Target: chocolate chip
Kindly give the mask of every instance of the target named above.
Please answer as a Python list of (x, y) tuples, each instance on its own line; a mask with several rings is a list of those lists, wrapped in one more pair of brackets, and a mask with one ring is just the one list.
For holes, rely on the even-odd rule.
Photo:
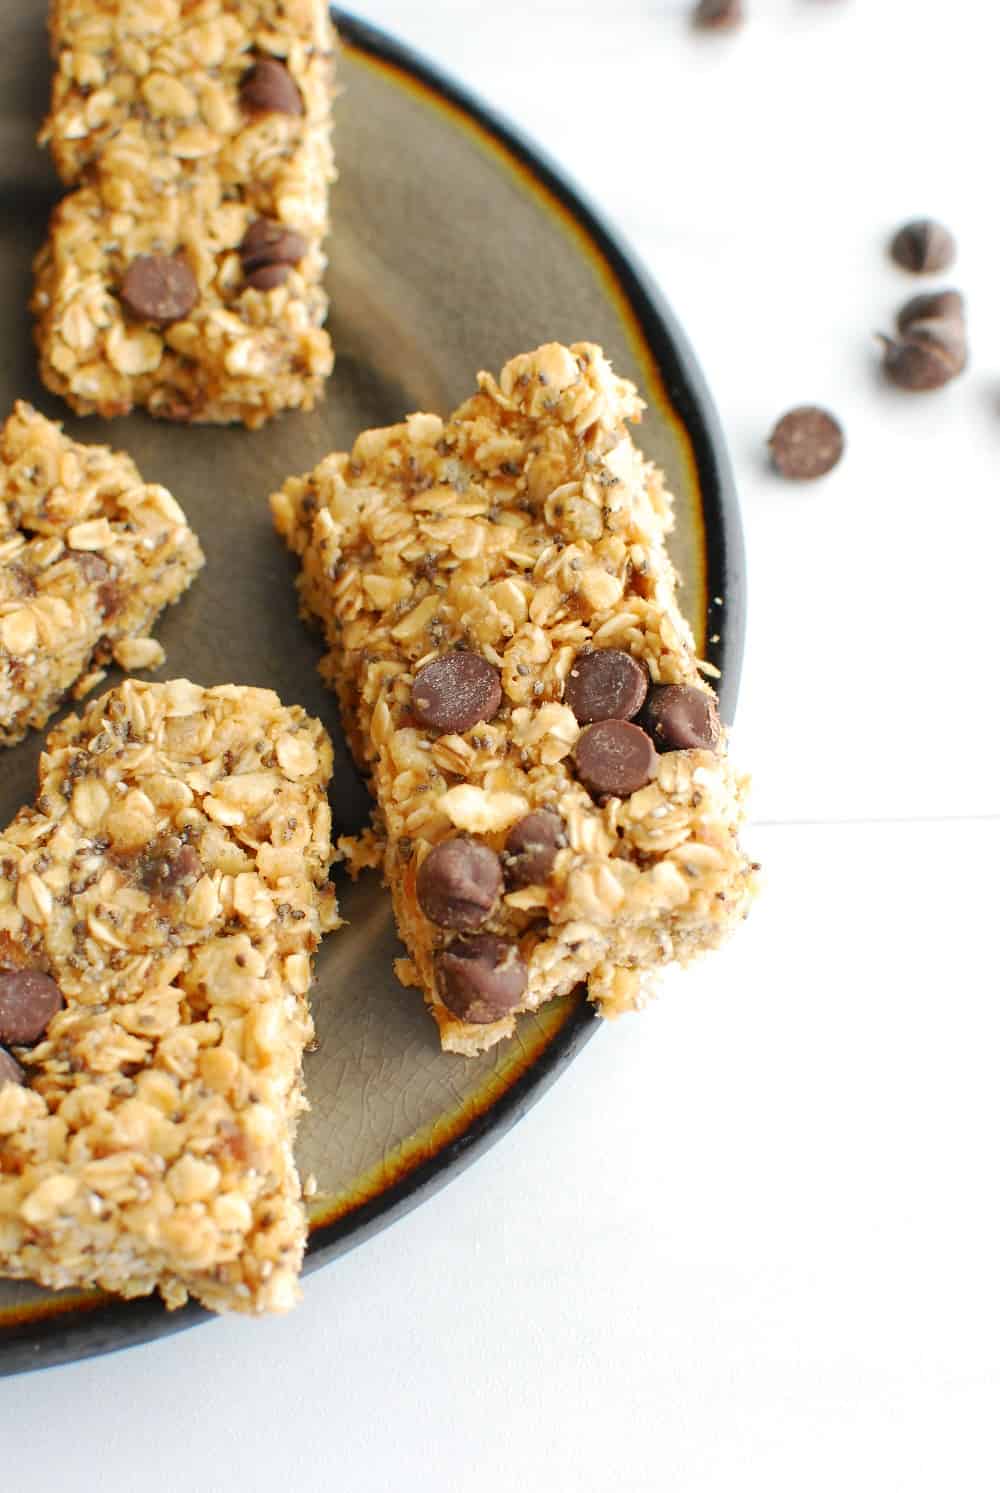
[(0, 1042), (13, 1045), (30, 1045), (38, 1041), (44, 1033), (51, 1019), (62, 1007), (63, 1001), (58, 987), (48, 975), (34, 970), (0, 971)]
[(284, 284), (290, 276), (292, 266), (284, 263), (269, 265), (264, 265), (257, 269), (252, 271), (245, 276), (246, 285), (262, 292), (271, 290)]
[(704, 690), (685, 685), (661, 685), (652, 687), (640, 722), (660, 751), (670, 751), (700, 748), (714, 750), (721, 736), (721, 724), (714, 698)]
[(481, 927), (489, 918), (495, 907), (503, 886), (503, 877), (499, 857), (483, 842), (460, 836), (442, 842), (433, 848), (421, 865), (416, 878), (417, 899), (425, 915), (438, 926), (458, 930), (473, 930)]
[(306, 238), (295, 230), (273, 219), (262, 217), (255, 220), (247, 230), (240, 247), (241, 258), (245, 269), (250, 270), (266, 264), (284, 263), (291, 264), (299, 262), (308, 249)]
[(744, 18), (742, 4), (742, 0), (699, 0), (693, 13), (692, 19), (695, 26), (704, 29), (726, 29), (733, 28), (741, 24)]
[(482, 1024), (493, 1022), (508, 1014), (518, 1003), (527, 985), (527, 969), (514, 942), (486, 933), (456, 939), (436, 955), (435, 966), (440, 998), (452, 1013), (468, 1023)]
[(276, 112), (298, 116), (304, 113), (301, 94), (287, 67), (278, 60), (271, 58), (260, 58), (244, 76), (240, 86), (240, 99), (245, 108), (254, 112)]
[(23, 1086), (25, 1082), (25, 1073), (21, 1066), (11, 1054), (0, 1048), (0, 1089), (7, 1083), (11, 1082)]
[(791, 480), (813, 480), (826, 474), (836, 466), (844, 452), (845, 440), (841, 426), (832, 414), (815, 406), (801, 406), (790, 411), (779, 420), (768, 441), (772, 462), (780, 474)]
[(904, 335), (914, 322), (940, 319), (964, 325), (965, 317), (965, 305), (963, 296), (958, 291), (948, 289), (940, 291), (919, 294), (909, 299), (898, 312), (896, 320), (899, 333)]
[(183, 257), (153, 254), (136, 256), (125, 272), (121, 287), (121, 298), (126, 307), (136, 318), (164, 326), (189, 316), (199, 298), (197, 282), (189, 264)]
[(262, 217), (255, 220), (248, 229), (240, 246), (241, 261), (247, 285), (260, 290), (270, 290), (282, 284), (287, 280), (291, 267), (299, 263), (307, 253), (308, 243), (300, 233), (272, 219)]
[(507, 883), (513, 887), (543, 884), (549, 877), (559, 850), (568, 844), (564, 823), (558, 814), (550, 810), (540, 810), (530, 813), (513, 826), (507, 836), (504, 855), (504, 867)]
[(904, 337), (897, 341), (887, 338), (881, 338), (884, 347), (883, 368), (889, 380), (897, 386), (908, 391), (925, 392), (940, 388), (960, 374), (966, 366), (968, 354), (964, 324), (944, 317), (910, 322)]
[(607, 719), (629, 720), (637, 714), (645, 698), (649, 682), (646, 668), (627, 653), (618, 649), (597, 649), (577, 655), (565, 684), (564, 699), (581, 725)]
[(949, 267), (955, 259), (957, 248), (953, 235), (945, 226), (931, 219), (919, 219), (907, 223), (897, 230), (891, 242), (890, 249), (891, 257), (902, 268), (912, 273), (937, 273)]
[(413, 712), (421, 724), (445, 732), (465, 732), (478, 723), (492, 720), (499, 710), (502, 699), (502, 689), (499, 671), (479, 654), (454, 650), (438, 658), (419, 671), (414, 680), (412, 695)]
[(596, 794), (626, 797), (650, 782), (656, 774), (657, 758), (653, 742), (644, 730), (634, 724), (619, 720), (606, 720), (587, 726), (581, 734), (576, 745), (575, 757), (578, 774), (586, 786)]
[(141, 857), (137, 865), (136, 880), (148, 892), (166, 895), (191, 885), (202, 876), (204, 868), (195, 850), (175, 836), (168, 836), (154, 842)]

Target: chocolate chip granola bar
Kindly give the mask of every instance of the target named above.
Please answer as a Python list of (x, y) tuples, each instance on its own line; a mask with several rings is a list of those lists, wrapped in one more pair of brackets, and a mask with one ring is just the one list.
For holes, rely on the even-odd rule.
[(259, 425), (284, 408), (312, 409), (333, 366), (332, 348), (323, 326), (329, 304), (323, 286), (329, 186), (334, 176), (331, 117), (334, 36), (326, 5), (317, 0), (53, 0), (51, 28), (57, 67), (50, 114), (42, 133), (66, 182), (75, 187), (53, 215), (49, 239), (37, 258), (34, 307), (43, 381), (82, 414), (119, 415), (138, 405), (171, 420)]
[(616, 376), (596, 345), (545, 346), (479, 378), (479, 391), (449, 419), (418, 413), (399, 426), (371, 431), (271, 498), (276, 527), (303, 563), (299, 582), (304, 612), (322, 622), (329, 649), (322, 670), (339, 695), (343, 722), (358, 762), (370, 776), (385, 837), (384, 868), (409, 956), (401, 972), (423, 988), (447, 1050), (478, 1053), (514, 1031), (516, 1015), (584, 983), (604, 1016), (642, 1006), (662, 966), (716, 945), (747, 912), (754, 872), (739, 843), (746, 783), (731, 767), (713, 693), (702, 677), (665, 544), (673, 520), (661, 473), (635, 448), (626, 427), (643, 409), (634, 387)]
[(231, 685), (207, 690), (182, 680), (162, 685), (129, 681), (53, 731), (41, 761), (38, 799), (0, 835), (0, 1231), (0, 1273), (57, 1287), (95, 1285), (132, 1297), (158, 1289), (171, 1308), (193, 1295), (213, 1310), (280, 1311), (294, 1304), (307, 1224), (291, 1147), (301, 1107), (301, 1057), (313, 1031), (308, 1006), (312, 957), (322, 933), (339, 922), (329, 883), (331, 745), (321, 726), (268, 691)]
[(0, 746), (20, 741), (30, 727), (42, 727), (74, 685), (80, 694), (104, 677), (100, 666), (113, 660), (126, 668), (146, 668), (163, 662), (163, 650), (148, 635), (162, 609), (182, 595), (204, 563), (199, 544), (178, 504), (163, 487), (145, 483), (130, 457), (104, 447), (78, 444), (26, 403), (18, 403), (0, 434)]

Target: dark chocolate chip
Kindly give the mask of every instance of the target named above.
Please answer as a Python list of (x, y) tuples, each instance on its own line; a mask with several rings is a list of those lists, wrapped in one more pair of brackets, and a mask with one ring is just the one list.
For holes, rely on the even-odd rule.
[(0, 1090), (7, 1083), (11, 1082), (23, 1086), (25, 1082), (25, 1073), (21, 1066), (14, 1057), (0, 1047)]
[(443, 732), (465, 732), (478, 723), (492, 720), (499, 710), (502, 699), (500, 672), (479, 654), (455, 650), (444, 655), (425, 666), (415, 677), (412, 692), (412, 709), (421, 724)]
[(902, 268), (912, 273), (938, 273), (948, 268), (955, 260), (957, 249), (955, 239), (949, 230), (941, 224), (931, 219), (919, 219), (907, 223), (897, 230), (891, 242), (890, 249), (891, 257)]
[(480, 929), (492, 914), (503, 887), (503, 877), (499, 856), (483, 842), (458, 835), (435, 846), (420, 866), (416, 881), (417, 899), (425, 915), (438, 926), (458, 930)]
[(33, 970), (0, 971), (0, 1042), (12, 1045), (32, 1045), (42, 1037), (52, 1017), (62, 1008), (63, 1002), (58, 986), (47, 974)]
[(845, 440), (841, 426), (832, 414), (815, 406), (801, 406), (790, 411), (777, 423), (769, 438), (769, 448), (773, 464), (780, 474), (791, 480), (813, 480), (826, 474), (836, 466), (844, 452)]
[(558, 814), (550, 810), (540, 810), (530, 813), (513, 826), (507, 836), (504, 855), (504, 866), (507, 883), (513, 887), (543, 884), (549, 877), (559, 850), (568, 844), (564, 823)]
[(692, 17), (694, 26), (705, 29), (726, 29), (733, 28), (741, 24), (744, 18), (743, 13), (742, 0), (699, 0)]
[(600, 795), (628, 796), (649, 783), (656, 775), (657, 757), (653, 741), (639, 725), (619, 720), (608, 720), (593, 723), (585, 728), (577, 741), (575, 757), (578, 774), (588, 789)]
[(304, 111), (301, 94), (296, 83), (285, 65), (273, 58), (260, 58), (243, 77), (240, 87), (240, 99), (245, 108), (254, 112), (277, 112), (292, 115), (302, 115)]
[(260, 291), (268, 291), (283, 285), (287, 280), (291, 272), (291, 266), (283, 263), (268, 265), (264, 265), (252, 271), (245, 276), (245, 285)]
[(887, 377), (898, 387), (909, 391), (922, 392), (940, 389), (961, 373), (966, 366), (968, 354), (964, 325), (945, 318), (910, 321), (905, 336), (897, 341), (887, 338), (882, 339), (884, 349), (883, 366)]
[(195, 275), (184, 257), (159, 254), (137, 256), (126, 270), (121, 287), (121, 298), (126, 307), (136, 318), (165, 326), (187, 317), (198, 302), (199, 292)]
[(263, 217), (255, 220), (248, 229), (240, 246), (241, 263), (248, 283), (259, 289), (266, 290), (282, 284), (287, 277), (290, 267), (299, 263), (308, 251), (308, 243), (300, 233), (275, 220)]
[(581, 725), (606, 719), (631, 719), (637, 714), (646, 696), (649, 682), (646, 668), (629, 654), (619, 649), (597, 649), (577, 655), (565, 684), (564, 699)]
[(493, 1022), (508, 1014), (518, 1004), (527, 984), (527, 970), (516, 943), (488, 933), (481, 933), (457, 939), (437, 954), (435, 961), (438, 991), (443, 1002), (452, 1013), (468, 1023), (482, 1024)]
[(700, 748), (714, 750), (721, 736), (721, 724), (714, 698), (704, 690), (685, 685), (660, 685), (652, 688), (640, 720), (660, 752)]
[(148, 892), (166, 895), (191, 885), (202, 876), (204, 868), (195, 850), (175, 836), (167, 836), (153, 843), (142, 856), (137, 867), (137, 882)]
[(913, 323), (941, 319), (964, 326), (965, 308), (964, 298), (959, 291), (946, 289), (939, 291), (919, 294), (909, 299), (899, 310), (896, 320), (899, 333), (904, 335)]

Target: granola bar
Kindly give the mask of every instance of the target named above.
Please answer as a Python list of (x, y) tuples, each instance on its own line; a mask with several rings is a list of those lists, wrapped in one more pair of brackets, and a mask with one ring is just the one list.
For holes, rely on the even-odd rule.
[(164, 651), (148, 635), (161, 611), (184, 593), (204, 562), (200, 546), (177, 502), (162, 486), (145, 483), (131, 458), (104, 447), (78, 444), (27, 404), (19, 401), (0, 434), (0, 745), (12, 745), (31, 728), (43, 726), (73, 686), (81, 694), (104, 677), (100, 667), (113, 659), (126, 669), (158, 666)]
[(329, 650), (321, 668), (337, 691), (353, 754), (370, 777), (385, 837), (384, 869), (410, 959), (401, 966), (423, 989), (447, 1050), (475, 1054), (514, 1032), (516, 1016), (585, 982), (602, 1015), (642, 1007), (662, 966), (716, 945), (747, 912), (754, 872), (738, 842), (746, 784), (730, 765), (712, 691), (705, 683), (675, 593), (676, 579), (665, 545), (673, 517), (661, 474), (635, 447), (626, 427), (643, 409), (633, 385), (615, 376), (598, 347), (549, 345), (512, 360), (447, 420), (425, 413), (359, 436), (351, 452), (331, 455), (309, 476), (291, 480), (271, 500), (276, 527), (303, 563), (299, 583), (304, 612), (322, 622)]
[(334, 177), (331, 120), (334, 35), (326, 6), (314, 0), (204, 0), (181, 6), (178, 0), (55, 0), (51, 27), (57, 64), (51, 112), (42, 133), (65, 180), (76, 187), (54, 213), (48, 240), (37, 258), (34, 309), (43, 380), (80, 414), (119, 415), (137, 405), (174, 420), (259, 425), (284, 408), (312, 409), (334, 364), (330, 340), (323, 327), (329, 305), (323, 285), (329, 186)]
[(129, 681), (53, 731), (41, 761), (39, 797), (0, 837), (0, 1002), (0, 1129), (0, 1273), (57, 1287), (95, 1285), (130, 1297), (158, 1290), (171, 1308), (194, 1296), (213, 1310), (281, 1311), (294, 1304), (307, 1227), (291, 1145), (302, 1100), (301, 1057), (313, 1030), (307, 1002), (313, 955), (322, 933), (339, 922), (329, 882), (331, 746), (322, 726), (268, 691), (231, 685), (206, 690), (181, 679), (163, 685)]

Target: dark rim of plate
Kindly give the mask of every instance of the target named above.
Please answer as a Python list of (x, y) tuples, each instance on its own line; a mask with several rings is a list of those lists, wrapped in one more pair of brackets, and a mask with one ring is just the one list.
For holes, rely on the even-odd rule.
[[(453, 107), (508, 154), (568, 213), (607, 267), (630, 308), (672, 409), (688, 435), (698, 476), (704, 530), (707, 659), (721, 672), (718, 687), (723, 718), (731, 722), (735, 711), (742, 661), (746, 613), (743, 535), (734, 482), (718, 415), (689, 341), (646, 270), (561, 170), (511, 123), (425, 59), (383, 31), (334, 5), (331, 10), (345, 47), (398, 70)], [(474, 1161), (514, 1125), (550, 1087), (598, 1028), (592, 1007), (582, 1000), (537, 1058), (485, 1112), (473, 1118), (464, 1130), (381, 1192), (311, 1233), (305, 1267), (307, 1273), (349, 1250), (410, 1211)], [(210, 1319), (211, 1314), (194, 1304), (169, 1314), (156, 1297), (126, 1302), (100, 1296), (64, 1311), (28, 1315), (24, 1323), (1, 1329), (0, 1376), (77, 1361), (166, 1336)]]

